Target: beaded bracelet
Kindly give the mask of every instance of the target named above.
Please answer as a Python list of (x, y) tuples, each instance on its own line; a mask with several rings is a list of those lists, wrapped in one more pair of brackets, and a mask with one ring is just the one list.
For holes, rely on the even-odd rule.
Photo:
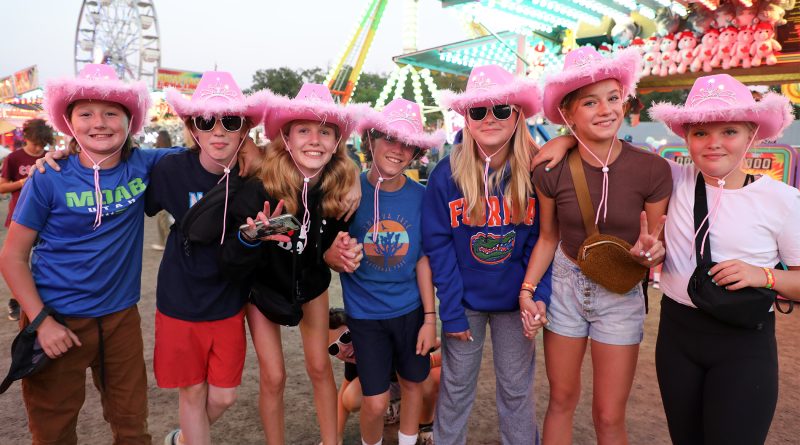
[(526, 290), (524, 291), (528, 291), (532, 294), (534, 294), (537, 287), (537, 286), (532, 283), (528, 282), (523, 282), (521, 286), (521, 291)]
[(766, 275), (767, 283), (764, 287), (768, 289), (773, 289), (775, 285), (775, 280), (774, 275), (771, 269), (764, 267), (762, 269)]

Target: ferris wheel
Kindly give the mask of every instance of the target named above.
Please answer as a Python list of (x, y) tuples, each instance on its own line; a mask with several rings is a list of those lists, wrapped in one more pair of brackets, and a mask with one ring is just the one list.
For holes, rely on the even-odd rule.
[(154, 87), (156, 74), (161, 58), (159, 28), (154, 5), (152, 0), (84, 0), (82, 4), (75, 35), (74, 52), (74, 68), (77, 75), (86, 63), (102, 63), (114, 66), (120, 79), (135, 80), (142, 80)]

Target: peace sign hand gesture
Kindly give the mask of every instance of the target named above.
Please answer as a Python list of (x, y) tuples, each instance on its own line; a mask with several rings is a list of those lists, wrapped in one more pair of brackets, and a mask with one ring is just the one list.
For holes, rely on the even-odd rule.
[(640, 235), (630, 252), (634, 260), (641, 265), (648, 267), (653, 267), (663, 262), (665, 254), (665, 249), (660, 239), (660, 235), (666, 221), (666, 215), (662, 215), (659, 222), (653, 230), (649, 231), (648, 224), (647, 213), (643, 210), (640, 215)]

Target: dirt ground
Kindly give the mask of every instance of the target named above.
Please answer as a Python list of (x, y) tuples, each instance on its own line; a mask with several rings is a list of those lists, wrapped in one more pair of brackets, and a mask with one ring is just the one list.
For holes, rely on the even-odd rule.
[[(627, 410), (627, 424), (631, 443), (653, 445), (670, 443), (655, 375), (654, 350), (658, 320), (660, 293), (651, 289), (651, 311), (647, 318), (645, 339), (641, 346), (638, 368)], [(155, 281), (161, 254), (148, 247), (157, 240), (155, 220), (147, 219), (146, 226), (141, 302), (139, 308), (142, 316), (149, 384), (149, 427), (154, 443), (161, 444), (166, 433), (177, 426), (177, 391), (157, 389), (152, 372)], [(800, 310), (788, 316), (779, 315), (777, 332), (780, 361), (780, 394), (777, 410), (767, 444), (800, 444)], [(317, 444), (319, 440), (309, 382), (303, 364), (299, 331), (295, 328), (283, 328), (283, 346), (285, 351), (294, 351), (286, 358), (287, 384), (285, 396), (287, 444)], [(250, 344), (238, 401), (212, 429), (214, 444), (249, 444), (264, 443), (263, 434), (257, 411), (257, 362), (254, 351)], [(468, 439), (469, 444), (499, 444), (494, 396), (495, 392), (491, 346), (487, 343), (477, 396), (471, 417)], [(11, 445), (31, 443), (19, 384), (15, 383), (0, 399), (0, 444)], [(78, 432), (80, 443), (111, 443), (110, 431), (103, 419), (97, 393), (87, 377), (87, 398), (79, 419)], [(591, 416), (591, 378), (590, 357), (587, 352), (583, 375), (583, 393), (575, 419), (575, 444), (589, 444), (595, 442)], [(0, 326), (0, 357), (0, 372), (4, 376), (10, 363), (9, 349), (17, 328), (17, 324), (6, 320), (4, 311)], [(540, 425), (546, 408), (548, 387), (544, 370), (543, 353), (538, 354), (536, 381), (538, 417)], [(344, 444), (359, 444), (357, 419), (351, 416), (347, 426)], [(331, 305), (341, 305), (341, 291), (337, 278), (331, 287)], [(386, 444), (396, 444), (396, 427), (386, 430)], [(0, 285), (0, 300), (3, 310), (9, 295), (7, 287)], [(334, 371), (338, 383), (342, 377), (342, 364), (335, 360)], [(7, 200), (0, 203), (0, 215), (5, 216)], [(0, 242), (5, 238), (6, 230), (0, 231)], [(541, 350), (541, 335), (538, 341)]]

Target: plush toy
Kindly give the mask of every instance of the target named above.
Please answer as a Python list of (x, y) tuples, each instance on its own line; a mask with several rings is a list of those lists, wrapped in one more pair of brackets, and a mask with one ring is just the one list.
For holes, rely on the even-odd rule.
[(689, 69), (692, 64), (694, 51), (697, 46), (697, 40), (693, 32), (689, 31), (684, 31), (678, 35), (678, 65), (676, 69), (677, 73), (683, 74)]
[(661, 38), (660, 47), (660, 59), (659, 76), (665, 77), (669, 74), (675, 74), (677, 70), (678, 53), (676, 49), (677, 47), (677, 42), (673, 34), (669, 34)]
[(527, 66), (527, 76), (533, 78), (538, 79), (544, 71), (545, 66), (544, 61), (544, 56), (546, 52), (546, 47), (542, 41), (538, 41), (535, 45), (529, 46), (526, 53), (528, 65)]
[(644, 44), (645, 46), (645, 42), (642, 38), (638, 37), (635, 37), (632, 41), (630, 46), (636, 48), (642, 56), (645, 52)]
[(675, 33), (678, 29), (682, 20), (681, 16), (677, 14), (670, 7), (661, 7), (656, 12), (656, 16), (653, 20), (656, 27), (656, 31), (655, 34), (660, 37)]
[(696, 47), (693, 52), (692, 55), (693, 60), (690, 69), (693, 72), (698, 72), (701, 68), (704, 72), (708, 72), (712, 71), (712, 61), (718, 45), (719, 31), (712, 28), (705, 33), (701, 39), (701, 44)]
[(777, 59), (774, 53), (779, 51), (783, 48), (778, 41), (774, 39), (774, 28), (768, 23), (764, 22), (756, 25), (753, 35), (753, 42), (750, 49), (750, 54), (752, 57), (751, 65), (756, 68), (762, 64), (762, 60), (768, 65), (773, 65), (777, 63)]
[(758, 14), (757, 6), (745, 6), (741, 4), (738, 4), (735, 10), (736, 14), (735, 24), (739, 27), (751, 26), (756, 18)]
[(748, 26), (738, 28), (737, 40), (733, 48), (729, 67), (738, 67), (740, 63), (743, 68), (750, 68), (751, 64), (750, 51), (753, 41), (753, 29)]
[(720, 4), (714, 13), (714, 20), (713, 25), (716, 29), (721, 30), (727, 27), (735, 25), (736, 15), (734, 6), (730, 3)]
[(720, 31), (716, 50), (713, 58), (711, 62), (712, 67), (721, 67), (724, 69), (729, 69), (732, 55), (733, 55), (734, 46), (737, 40), (738, 31), (735, 27), (729, 26)]
[(660, 42), (658, 37), (654, 35), (650, 37), (645, 41), (644, 46), (643, 65), (642, 76), (654, 75), (658, 75), (660, 71), (660, 55), (659, 44)]
[(602, 43), (604, 44), (600, 44), (597, 48), (597, 50), (602, 56), (607, 57), (612, 53), (612, 49), (608, 44)]
[(784, 18), (785, 12), (784, 8), (778, 5), (771, 3), (763, 3), (760, 8), (757, 18), (760, 23), (769, 23), (773, 28), (786, 24), (787, 22)]

